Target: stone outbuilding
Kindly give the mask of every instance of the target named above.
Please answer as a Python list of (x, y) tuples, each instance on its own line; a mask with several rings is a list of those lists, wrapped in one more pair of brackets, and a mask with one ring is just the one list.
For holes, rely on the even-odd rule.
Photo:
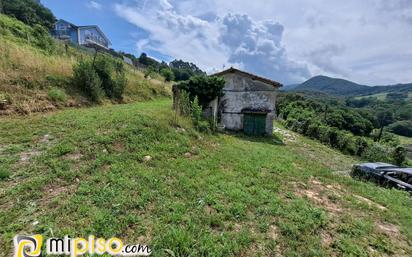
[(227, 130), (238, 131), (243, 131), (247, 134), (252, 135), (272, 135), (273, 129), (273, 121), (276, 116), (276, 100), (279, 89), (282, 85), (275, 81), (233, 68), (211, 75), (225, 78), (226, 83), (223, 90), (224, 96), (215, 100), (210, 103), (208, 109), (204, 111), (214, 119), (218, 126)]

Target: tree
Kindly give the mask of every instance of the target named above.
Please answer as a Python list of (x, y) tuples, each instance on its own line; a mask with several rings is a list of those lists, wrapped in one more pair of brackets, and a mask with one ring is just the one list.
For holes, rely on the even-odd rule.
[(403, 165), (406, 159), (407, 152), (405, 147), (399, 146), (395, 148), (392, 154), (392, 157), (396, 165), (401, 166)]
[(180, 82), (177, 86), (179, 90), (183, 90), (189, 93), (190, 99), (193, 101), (197, 95), (199, 103), (202, 107), (206, 107), (209, 103), (217, 97), (223, 96), (223, 89), (225, 85), (225, 80), (220, 77), (195, 76), (186, 81)]
[(381, 110), (377, 113), (376, 117), (380, 130), (377, 140), (379, 142), (380, 142), (382, 135), (384, 127), (392, 123), (393, 123), (394, 119), (392, 112), (385, 110)]
[(169, 63), (169, 65), (172, 70), (174, 74), (176, 82), (177, 81), (181, 81), (188, 80), (190, 77), (195, 76), (204, 76), (207, 74), (204, 72), (194, 64), (189, 62), (185, 62), (181, 60), (175, 60)]
[(412, 137), (412, 120), (406, 120), (404, 121), (399, 121), (390, 125), (389, 128), (390, 131), (396, 134), (408, 137)]
[(160, 72), (160, 73), (165, 79), (165, 80), (169, 82), (174, 80), (175, 79), (174, 74), (169, 68), (163, 68)]
[(7, 15), (15, 18), (31, 26), (38, 24), (43, 26), (49, 29), (53, 29), (56, 19), (52, 12), (47, 8), (42, 5), (36, 1), (32, 0), (0, 0), (0, 6), (2, 2), (3, 13)]

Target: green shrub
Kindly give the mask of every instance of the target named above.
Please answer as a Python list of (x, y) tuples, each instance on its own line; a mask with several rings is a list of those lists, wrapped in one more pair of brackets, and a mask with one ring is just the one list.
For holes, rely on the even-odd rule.
[(94, 62), (93, 67), (98, 75), (102, 83), (102, 87), (105, 92), (105, 95), (110, 98), (120, 100), (122, 99), (124, 90), (126, 86), (127, 82), (124, 72), (124, 66), (122, 62), (115, 61), (104, 55), (100, 55), (96, 57)]
[(180, 90), (179, 109), (181, 115), (185, 116), (189, 116), (191, 113), (191, 103), (189, 95), (186, 91), (182, 90)]
[(202, 118), (202, 109), (200, 105), (199, 104), (198, 97), (196, 96), (191, 104), (191, 116), (193, 123), (194, 123), (196, 127), (201, 120)]
[(370, 147), (368, 147), (361, 157), (371, 162), (390, 162), (391, 153), (391, 149), (381, 144), (377, 143), (373, 143)]
[(390, 125), (389, 128), (390, 131), (396, 134), (408, 137), (412, 137), (412, 120), (407, 120), (403, 121), (399, 121), (395, 123)]
[(127, 79), (126, 77), (123, 63), (113, 60), (105, 55), (100, 55), (95, 58), (95, 60), (83, 60), (74, 66), (74, 83), (95, 102), (101, 102), (102, 98), (106, 96), (111, 99), (122, 100), (124, 91), (127, 84)]
[(355, 140), (355, 154), (358, 156), (362, 156), (367, 149), (368, 149), (369, 145), (368, 141), (365, 138), (361, 137), (356, 137)]
[(312, 138), (317, 139), (319, 138), (319, 130), (320, 124), (315, 122), (316, 123), (311, 123), (308, 127), (306, 133), (306, 135)]
[(188, 92), (191, 100), (193, 100), (197, 95), (200, 105), (203, 107), (207, 106), (209, 103), (217, 97), (223, 96), (223, 89), (225, 84), (225, 80), (220, 77), (195, 76), (186, 81), (180, 82), (177, 86), (179, 89)]
[(173, 81), (175, 78), (173, 71), (169, 68), (165, 68), (161, 70), (160, 73), (165, 79), (165, 80), (169, 82), (169, 81)]
[(33, 26), (33, 35), (35, 39), (35, 43), (37, 47), (50, 53), (53, 53), (56, 48), (56, 44), (52, 37), (50, 35), (48, 31), (42, 26), (37, 24)]
[(393, 160), (396, 165), (401, 166), (406, 162), (406, 158), (407, 152), (405, 147), (401, 146), (396, 146), (398, 147), (395, 147), (391, 155)]
[(356, 151), (356, 146), (354, 136), (346, 132), (342, 131), (338, 131), (337, 138), (337, 148), (343, 152), (347, 154), (354, 155)]
[(94, 102), (100, 103), (104, 95), (104, 92), (102, 88), (102, 82), (95, 70), (91, 61), (87, 60), (88, 61), (81, 61), (74, 66), (74, 84), (80, 89)]
[(210, 124), (209, 122), (205, 120), (200, 120), (202, 121), (199, 121), (195, 127), (196, 127), (196, 128), (199, 132), (208, 133), (211, 131)]
[(116, 75), (113, 85), (113, 92), (112, 96), (114, 99), (121, 100), (123, 99), (123, 94), (127, 84), (127, 80), (126, 76), (124, 72), (123, 72)]
[(331, 143), (330, 142), (329, 137), (329, 128), (326, 126), (319, 126), (319, 139), (322, 143), (327, 144)]
[(11, 173), (11, 172), (5, 169), (0, 169), (0, 181), (3, 180), (4, 180), (10, 177)]
[(339, 130), (335, 128), (329, 128), (328, 131), (329, 143), (331, 146), (335, 148), (339, 148), (338, 143), (338, 136)]
[(62, 90), (57, 88), (53, 88), (48, 91), (48, 97), (51, 101), (56, 102), (66, 102), (67, 98), (67, 97), (66, 93)]

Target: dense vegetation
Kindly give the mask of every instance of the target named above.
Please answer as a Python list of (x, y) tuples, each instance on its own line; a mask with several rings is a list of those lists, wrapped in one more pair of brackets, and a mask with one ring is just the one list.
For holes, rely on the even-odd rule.
[(394, 117), (391, 111), (386, 108), (379, 108), (375, 106), (374, 113), (370, 110), (351, 108), (342, 103), (334, 101), (330, 102), (326, 100), (316, 100), (308, 99), (301, 95), (297, 94), (283, 94), (278, 101), (277, 109), (280, 115), (285, 121), (285, 125), (292, 130), (311, 137), (340, 150), (348, 154), (360, 156), (370, 161), (384, 161), (391, 162), (401, 165), (405, 162), (406, 152), (400, 145), (400, 140), (393, 135), (383, 131), (384, 127), (394, 122)]
[(186, 81), (181, 82), (176, 86), (180, 90), (186, 91), (189, 95), (192, 101), (196, 97), (198, 98), (199, 102), (202, 107), (206, 107), (209, 103), (217, 97), (221, 97), (223, 94), (223, 89), (225, 85), (225, 81), (223, 78), (219, 77), (195, 76)]
[(187, 62), (180, 60), (174, 60), (168, 64), (164, 62), (159, 62), (152, 58), (148, 57), (146, 53), (142, 53), (140, 57), (137, 59), (140, 64), (146, 66), (148, 70), (153, 72), (157, 72), (161, 74), (170, 81), (178, 81), (176, 82), (188, 80), (194, 76), (204, 76), (207, 74), (199, 68), (193, 63)]
[(215, 130), (216, 126), (215, 121), (209, 117), (204, 117), (203, 112), (211, 101), (223, 95), (223, 89), (226, 81), (220, 77), (195, 76), (188, 79), (190, 80), (180, 82), (173, 87), (174, 95), (174, 101), (173, 105), (177, 115), (187, 116), (191, 117), (195, 128), (203, 132), (211, 130)]
[(104, 55), (98, 55), (95, 59), (81, 60), (74, 68), (74, 84), (78, 86), (84, 93), (90, 97), (93, 102), (101, 102), (103, 97), (105, 96), (111, 99), (120, 101), (123, 99), (123, 95), (127, 82), (125, 74), (124, 64), (119, 60), (115, 60)]
[(0, 12), (17, 19), (21, 21), (30, 26), (39, 25), (43, 26), (48, 29), (52, 29), (56, 20), (56, 19), (52, 12), (48, 9), (36, 1), (32, 0), (0, 0)]
[[(410, 99), (408, 93), (404, 92), (400, 92), (396, 93), (387, 93), (383, 99), (379, 99), (376, 97), (358, 97), (346, 99), (345, 104), (348, 107), (355, 108), (359, 110), (370, 117), (383, 118), (385, 120), (379, 119), (375, 120), (375, 124), (379, 123), (385, 126), (389, 126), (388, 129), (394, 133), (405, 136), (411, 136), (412, 128), (407, 124), (410, 124), (412, 120), (412, 99)], [(382, 116), (386, 113), (386, 117)]]

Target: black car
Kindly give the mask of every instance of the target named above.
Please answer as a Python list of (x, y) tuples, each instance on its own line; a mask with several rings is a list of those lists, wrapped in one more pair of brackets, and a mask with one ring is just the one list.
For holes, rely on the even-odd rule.
[(366, 163), (362, 164), (354, 165), (351, 173), (352, 177), (356, 177), (376, 182), (382, 185), (393, 187), (411, 192), (412, 192), (412, 168), (403, 168), (389, 164), (383, 163)]

